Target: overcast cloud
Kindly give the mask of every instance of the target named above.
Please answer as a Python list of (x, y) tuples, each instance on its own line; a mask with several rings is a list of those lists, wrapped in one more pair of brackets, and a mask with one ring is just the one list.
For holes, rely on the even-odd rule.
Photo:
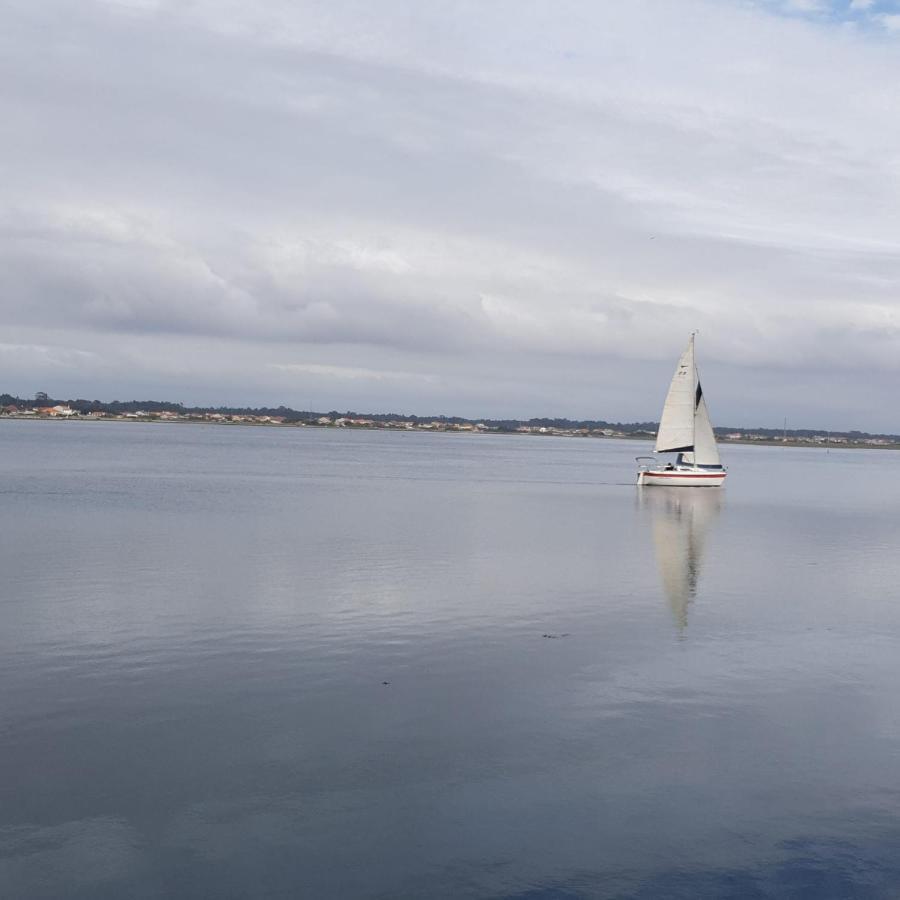
[(712, 416), (720, 424), (762, 424), (900, 430), (900, 4), (883, 0), (723, 0), (349, 2), (186, 0), (3, 0), (0, 4), (0, 391), (76, 396), (496, 416), (560, 415), (627, 420), (656, 418), (675, 359), (694, 328)]

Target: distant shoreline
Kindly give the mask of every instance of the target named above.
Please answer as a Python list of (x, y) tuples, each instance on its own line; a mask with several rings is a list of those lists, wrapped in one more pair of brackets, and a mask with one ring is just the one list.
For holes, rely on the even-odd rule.
[[(190, 406), (167, 400), (120, 400), (54, 399), (45, 392), (37, 392), (31, 399), (0, 392), (0, 417), (27, 418), (66, 418), (286, 425), (352, 427), (438, 431), (551, 434), (557, 435), (649, 439), (656, 437), (658, 426), (656, 421), (611, 422), (603, 419), (572, 419), (556, 416), (521, 418), (474, 418), (461, 416), (408, 414), (403, 412), (374, 412), (297, 410), (282, 404), (276, 407)], [(789, 429), (785, 427), (741, 426), (721, 425), (713, 430), (721, 443), (761, 443), (774, 445), (900, 447), (900, 433), (804, 428)]]
[[(569, 429), (546, 427), (536, 427), (511, 429), (472, 425), (451, 425), (435, 422), (415, 422), (408, 420), (394, 420), (384, 423), (358, 424), (354, 422), (286, 421), (266, 421), (241, 419), (236, 421), (226, 416), (219, 417), (194, 415), (171, 417), (156, 415), (141, 416), (133, 414), (92, 416), (88, 415), (51, 415), (6, 413), (0, 416), (0, 421), (60, 423), (65, 422), (80, 422), (161, 425), (210, 425), (226, 427), (312, 428), (319, 430), (378, 431), (397, 431), (430, 434), (488, 434), (508, 436), (529, 435), (543, 437), (591, 438), (605, 440), (632, 440), (646, 442), (652, 441), (656, 435), (645, 432), (629, 433), (603, 433), (611, 429)], [(812, 448), (828, 450), (847, 449), (887, 449), (900, 450), (900, 442), (873, 438), (858, 440), (846, 438), (812, 439), (789, 436), (785, 439), (745, 436), (735, 438), (716, 435), (717, 443), (723, 445)]]

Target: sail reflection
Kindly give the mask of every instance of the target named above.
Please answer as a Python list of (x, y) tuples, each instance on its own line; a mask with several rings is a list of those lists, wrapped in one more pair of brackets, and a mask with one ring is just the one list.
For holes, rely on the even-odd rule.
[(722, 492), (716, 489), (699, 489), (655, 486), (638, 490), (640, 507), (649, 511), (657, 561), (663, 586), (679, 629), (686, 629), (688, 622), (688, 611), (697, 591), (704, 547), (707, 535), (720, 510), (723, 499)]

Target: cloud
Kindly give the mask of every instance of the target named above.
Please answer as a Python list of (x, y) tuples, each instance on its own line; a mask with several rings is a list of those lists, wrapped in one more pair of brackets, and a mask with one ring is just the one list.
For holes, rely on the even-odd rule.
[(828, 8), (827, 0), (785, 0), (785, 8), (790, 11), (804, 13), (813, 13), (822, 12)]
[(900, 32), (900, 14), (892, 13), (894, 14), (882, 14), (877, 16), (877, 20), (888, 32)]
[(271, 368), (290, 375), (310, 375), (328, 379), (376, 381), (434, 381), (436, 376), (409, 372), (393, 372), (384, 370), (313, 364), (289, 363), (271, 363)]
[(29, 344), (13, 344), (0, 342), (0, 358), (8, 364), (22, 364), (32, 367), (37, 371), (44, 369), (77, 368), (89, 365), (97, 360), (97, 355), (89, 351), (79, 350), (74, 348)]
[[(768, 366), (810, 386), (792, 402), (819, 415), (827, 371), (839, 370), (861, 389), (897, 369), (900, 347), (896, 301), (900, 262), (895, 244), (900, 126), (893, 114), (900, 69), (888, 37), (772, 13), (776, 7), (688, 0), (677, 8), (645, 0), (613, 9), (569, 0), (551, 13), (540, 3), (418, 5), (339, 3), (122, 3), (49, 1), (5, 6), (0, 75), (11, 88), (0, 101), (7, 131), (0, 162), (11, 173), (0, 209), (0, 319), (9, 345), (79, 347), (92, 357), (69, 357), (66, 383), (105, 397), (112, 382), (193, 401), (301, 402), (311, 392), (329, 409), (341, 398), (357, 409), (421, 403), (432, 411), (529, 415), (556, 405), (574, 414), (632, 418), (656, 416), (658, 384), (691, 328), (700, 329), (712, 402), (737, 424), (748, 414), (742, 382)], [(25, 354), (0, 354), (4, 388), (32, 390), (34, 371)], [(877, 390), (865, 392), (873, 424), (882, 404)], [(281, 364), (321, 367), (288, 373)], [(434, 380), (393, 376), (427, 372)]]

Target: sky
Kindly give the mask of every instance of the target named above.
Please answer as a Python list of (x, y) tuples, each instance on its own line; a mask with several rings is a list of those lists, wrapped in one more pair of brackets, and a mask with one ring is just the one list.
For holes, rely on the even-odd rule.
[(622, 421), (656, 420), (676, 361), (692, 330), (713, 424), (900, 431), (900, 1), (876, 0), (322, 0), (0, 0), (0, 392), (74, 397), (497, 417), (561, 416)]

